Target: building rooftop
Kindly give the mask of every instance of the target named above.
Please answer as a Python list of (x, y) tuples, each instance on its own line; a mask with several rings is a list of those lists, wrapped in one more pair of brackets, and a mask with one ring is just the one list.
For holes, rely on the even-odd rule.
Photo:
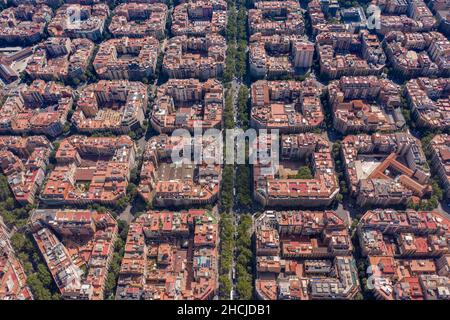
[(8, 136), (0, 136), (0, 171), (6, 176), (10, 187), (16, 200), (23, 205), (34, 203), (36, 193), (38, 192), (43, 182), (51, 151), (53, 150), (52, 144), (43, 136), (20, 137)]
[(374, 76), (366, 76), (350, 77), (344, 76), (339, 80), (334, 80), (328, 86), (328, 96), (333, 112), (333, 124), (335, 129), (345, 134), (351, 132), (355, 133), (360, 132), (392, 132), (404, 127), (406, 122), (400, 109), (401, 103), (401, 87), (386, 79), (379, 79)]
[(223, 103), (223, 88), (221, 82), (215, 79), (209, 79), (205, 82), (200, 82), (198, 79), (170, 79), (165, 83), (157, 88), (156, 100), (151, 113), (150, 121), (154, 129), (161, 133), (169, 133), (178, 128), (184, 128), (192, 131), (197, 124), (203, 129), (214, 128), (221, 128), (222, 123)]
[(419, 78), (417, 79), (413, 79), (407, 82), (405, 88), (405, 92), (409, 107), (419, 127), (432, 128), (430, 129), (441, 128), (450, 128), (450, 78), (438, 78), (434, 79), (428, 78)]
[[(195, 138), (185, 138), (181, 136), (169, 136), (165, 134), (153, 137), (148, 141), (144, 152), (140, 183), (138, 187), (138, 191), (145, 201), (154, 201), (157, 206), (178, 206), (206, 204), (210, 204), (216, 201), (218, 196), (221, 178), (221, 167), (219, 162), (210, 162), (214, 159), (203, 159), (201, 163), (197, 164), (191, 161), (191, 153), (193, 156), (195, 142)], [(185, 163), (173, 163), (171, 158), (177, 150), (183, 150), (183, 156), (187, 157)], [(218, 147), (204, 137), (202, 141), (204, 148), (214, 148), (206, 152), (215, 155)]]
[(345, 137), (342, 144), (342, 158), (351, 194), (357, 197), (357, 204), (362, 205), (375, 204), (381, 206), (390, 206), (398, 204), (406, 204), (413, 196), (420, 198), (431, 194), (430, 178), (430, 171), (419, 140), (406, 133), (382, 134), (377, 133), (370, 136), (365, 134)]
[(251, 34), (260, 33), (263, 35), (300, 35), (304, 33), (304, 23), (303, 16), (301, 12), (299, 2), (295, 1), (259, 1), (255, 2), (255, 9), (249, 9), (248, 14), (248, 21), (249, 29)]
[(432, 165), (435, 170), (439, 180), (446, 194), (446, 197), (449, 198), (450, 194), (450, 136), (447, 134), (439, 134), (434, 136), (430, 143), (429, 150), (431, 154), (432, 159), (431, 160)]
[(256, 33), (250, 36), (249, 53), (250, 72), (254, 78), (263, 78), (267, 76), (270, 79), (277, 79), (280, 77), (292, 76), (296, 74), (299, 69), (306, 69), (311, 66), (314, 53), (314, 45), (305, 38), (295, 34), (289, 35), (263, 35), (260, 33)]
[(61, 294), (63, 299), (86, 300), (104, 300), (104, 290), (108, 275), (109, 266), (114, 250), (114, 243), (117, 237), (117, 221), (108, 213), (100, 213), (96, 211), (82, 210), (39, 209), (32, 212), (30, 223), (34, 239)]
[(225, 62), (227, 46), (225, 38), (218, 34), (212, 33), (202, 37), (176, 36), (170, 39), (167, 44), (163, 62), (163, 71), (171, 78), (198, 78), (202, 80), (206, 80), (212, 78), (222, 76), (225, 66)]
[[(58, 8), (54, 17), (48, 26), (48, 31), (51, 36), (57, 37), (86, 38), (95, 41), (101, 39), (105, 27), (105, 23), (110, 14), (110, 11), (108, 5), (104, 3), (99, 3), (91, 5), (73, 4), (65, 4)], [(79, 15), (81, 19), (70, 19), (74, 15)]]
[(118, 37), (124, 36), (128, 37), (139, 38), (150, 36), (160, 39), (164, 38), (166, 23), (168, 16), (168, 9), (166, 4), (162, 3), (153, 3), (156, 1), (145, 2), (147, 1), (141, 1), (141, 3), (124, 3), (120, 4), (115, 8), (111, 22), (109, 26), (109, 30), (113, 36)]
[(373, 3), (381, 9), (380, 24), (380, 29), (376, 31), (384, 35), (390, 31), (397, 31), (416, 32), (431, 31), (436, 24), (436, 19), (434, 18), (432, 13), (425, 3), (421, 0), (408, 1), (404, 0), (378, 0)]
[(160, 44), (155, 38), (151, 37), (136, 38), (120, 37), (122, 38), (112, 39), (102, 42), (99, 47), (98, 51), (93, 62), (94, 69), (100, 78), (112, 80), (124, 79), (137, 81), (143, 78), (149, 78), (155, 76), (155, 72), (157, 65), (158, 56), (160, 52)]
[(209, 33), (220, 33), (224, 32), (227, 24), (227, 4), (225, 0), (215, 0), (211, 1), (201, 0), (195, 0), (187, 2), (183, 1), (173, 9), (171, 29), (174, 36), (179, 36), (183, 35), (192, 36), (205, 36)]
[(15, 43), (32, 44), (40, 41), (44, 34), (44, 29), (53, 16), (51, 8), (46, 5), (41, 4), (37, 5), (25, 4), (18, 4), (20, 5), (10, 7), (0, 12), (0, 41), (8, 43)]
[(120, 271), (116, 296), (116, 300), (188, 300), (192, 299), (199, 300), (211, 299), (217, 292), (218, 257), (217, 244), (218, 226), (216, 218), (208, 211), (200, 209), (192, 209), (188, 211), (175, 212), (167, 211), (150, 211), (136, 219), (130, 226), (125, 248), (125, 252)]
[(55, 80), (63, 81), (81, 77), (86, 72), (94, 50), (94, 43), (87, 39), (72, 39), (63, 37), (61, 38), (48, 38), (45, 42), (40, 43), (34, 51), (32, 57), (28, 62), (25, 71), (32, 79)]
[(127, 133), (136, 128), (142, 127), (148, 103), (148, 99), (147, 86), (140, 82), (124, 80), (101, 80), (97, 82), (86, 86), (80, 91), (76, 109), (71, 120), (79, 132), (100, 132), (108, 131), (118, 133)]
[(258, 216), (254, 223), (256, 245), (257, 265), (256, 291), (258, 298), (266, 300), (287, 299), (303, 300), (326, 299), (352, 299), (359, 291), (359, 284), (355, 262), (352, 256), (353, 249), (347, 227), (343, 219), (332, 211), (267, 211)]
[(0, 109), (0, 132), (6, 133), (23, 134), (44, 134), (48, 136), (54, 137), (62, 133), (68, 114), (72, 107), (73, 103), (73, 93), (71, 88), (62, 85), (56, 82), (46, 82), (42, 80), (35, 80), (30, 85), (22, 84), (17, 88), (11, 92), (3, 105)]
[(27, 284), (27, 277), (25, 271), (10, 242), (10, 232), (0, 220), (0, 300), (33, 300), (33, 296), (30, 289)]
[(349, 75), (358, 76), (377, 75), (381, 75), (386, 62), (386, 57), (380, 42), (375, 34), (371, 34), (366, 30), (361, 30), (357, 33), (353, 33), (346, 30), (339, 30), (337, 31), (326, 31), (319, 33), (316, 37), (316, 46), (319, 57), (321, 74), (330, 79), (334, 79)]
[(128, 136), (108, 137), (88, 137), (75, 135), (61, 141), (55, 156), (57, 164), (47, 177), (46, 183), (41, 193), (41, 197), (44, 202), (54, 204), (87, 204), (92, 203), (113, 204), (119, 199), (125, 196), (130, 177), (130, 172), (134, 166), (136, 147), (133, 141)]
[(312, 80), (308, 80), (303, 82), (291, 81), (272, 81), (260, 80), (253, 83), (251, 89), (252, 108), (251, 113), (251, 119), (253, 126), (259, 128), (278, 129), (284, 132), (298, 132), (307, 131), (319, 127), (324, 120), (324, 116), (320, 100), (322, 89), (318, 83)]
[(449, 245), (450, 220), (436, 211), (398, 211), (390, 209), (377, 209), (365, 213), (357, 227), (357, 231), (363, 256), (367, 258), (369, 265), (367, 272), (373, 283), (372, 289), (376, 298), (388, 300), (423, 300), (448, 299), (449, 285)]
[[(302, 133), (298, 134), (281, 134), (280, 149), (279, 153), (280, 159), (280, 164), (271, 163), (265, 164), (257, 163), (253, 166), (254, 194), (257, 201), (267, 206), (291, 206), (324, 207), (330, 205), (334, 198), (339, 193), (339, 188), (334, 169), (334, 163), (331, 157), (331, 145), (327, 139), (317, 134), (309, 133)], [(302, 161), (308, 163), (314, 168), (311, 179), (297, 178), (295, 170)], [(269, 136), (266, 137), (269, 151), (273, 142)], [(260, 153), (266, 150), (259, 150)]]
[(426, 32), (422, 33), (412, 32), (391, 31), (385, 35), (384, 46), (386, 54), (394, 70), (399, 74), (405, 77), (422, 77), (442, 75), (447, 75), (450, 71), (450, 42), (444, 35), (438, 32)]

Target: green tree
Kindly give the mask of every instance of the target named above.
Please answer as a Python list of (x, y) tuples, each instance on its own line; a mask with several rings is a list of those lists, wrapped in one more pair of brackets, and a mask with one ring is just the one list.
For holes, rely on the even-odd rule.
[(309, 167), (307, 166), (301, 166), (298, 170), (297, 174), (293, 175), (289, 175), (288, 178), (293, 179), (312, 179), (313, 177), (313, 176)]
[(38, 300), (50, 300), (52, 299), (52, 295), (50, 291), (44, 287), (43, 283), (39, 280), (39, 278), (37, 274), (32, 274), (27, 277), (27, 283), (29, 286), (32, 292), (34, 297)]
[(20, 252), (24, 249), (26, 241), (25, 237), (22, 235), (24, 234), (18, 233), (17, 232), (13, 234), (10, 240), (12, 246), (16, 252)]
[(48, 287), (52, 285), (53, 282), (52, 277), (46, 266), (44, 264), (40, 263), (37, 267), (37, 276), (40, 281), (44, 287)]
[(222, 172), (222, 187), (220, 196), (221, 198), (221, 203), (222, 211), (227, 212), (231, 210), (233, 203), (233, 182), (234, 170), (233, 165), (225, 165)]
[(228, 275), (227, 274), (223, 274), (219, 276), (219, 282), (220, 284), (219, 289), (219, 293), (220, 297), (224, 298), (228, 298), (230, 293), (232, 289), (232, 284), (230, 279)]
[(238, 279), (236, 286), (236, 289), (240, 300), (249, 300), (252, 298), (252, 294), (253, 290), (251, 283), (249, 283), (249, 281), (245, 279)]

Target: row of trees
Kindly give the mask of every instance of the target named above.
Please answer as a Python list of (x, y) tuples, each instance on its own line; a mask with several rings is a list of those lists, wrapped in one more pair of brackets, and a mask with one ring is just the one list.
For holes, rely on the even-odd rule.
[(230, 89), (226, 91), (225, 100), (224, 112), (223, 117), (224, 128), (227, 129), (234, 129), (235, 127), (234, 105), (234, 89)]
[(241, 85), (239, 89), (237, 100), (237, 105), (239, 121), (240, 121), (241, 127), (244, 131), (248, 129), (249, 127), (250, 120), (250, 116), (249, 109), (250, 111), (249, 98), (249, 90), (247, 86), (245, 85)]
[(121, 261), (124, 255), (125, 244), (129, 228), (128, 224), (124, 220), (119, 220), (118, 225), (119, 237), (116, 239), (113, 256), (111, 261), (107, 278), (105, 285), (104, 296), (105, 299), (113, 299), (116, 291), (119, 274), (120, 271)]
[[(340, 189), (340, 193), (336, 196), (336, 200), (339, 202), (343, 201), (344, 196), (348, 195), (348, 188), (347, 183), (345, 177), (344, 168), (341, 157), (341, 140), (339, 139), (333, 143), (332, 150), (332, 157), (334, 161), (335, 167), (336, 177), (338, 181)], [(325, 117), (324, 122), (324, 126), (327, 128), (333, 128), (333, 121), (332, 108), (330, 104), (328, 98), (328, 94), (325, 90), (320, 97), (321, 103), (323, 107)], [(335, 131), (334, 132), (340, 139), (342, 135)]]
[[(408, 202), (408, 207), (417, 210), (432, 210), (438, 207), (440, 201), (442, 201), (444, 193), (441, 187), (437, 178), (433, 178), (431, 181), (432, 190), (432, 194), (430, 198), (427, 199), (421, 198), (418, 204), (411, 201)], [(434, 133), (425, 132), (425, 135), (421, 138), (421, 142), (423, 150), (427, 159), (428, 167), (431, 167), (430, 159), (432, 158), (430, 146), (431, 141), (435, 135)]]
[(236, 41), (237, 41), (236, 66), (236, 76), (241, 79), (246, 75), (247, 59), (247, 50), (248, 46), (247, 39), (247, 18), (245, 6), (241, 3), (237, 3), (239, 8), (236, 21), (237, 27)]
[[(412, 129), (415, 129), (415, 122), (413, 121), (412, 120), (411, 112), (408, 106), (407, 100), (406, 99), (403, 94), (401, 98), (401, 108), (402, 114), (408, 127)], [(403, 88), (402, 87), (402, 92), (404, 92)]]
[[(251, 171), (249, 165), (245, 164), (239, 164), (237, 167), (236, 181), (237, 201), (239, 207), (244, 209), (248, 209), (252, 206), (251, 181)], [(239, 120), (241, 127), (244, 131), (249, 128), (250, 116), (249, 110), (250, 110), (249, 94), (249, 90), (247, 86), (241, 84), (238, 94), (237, 103)], [(249, 150), (247, 141), (246, 146), (246, 158), (248, 158), (248, 152)]]
[[(233, 193), (235, 170), (234, 164), (226, 164), (223, 169), (222, 174), (221, 205), (221, 210), (226, 213), (222, 215), (220, 224), (221, 230), (221, 248), (219, 285), (219, 295), (221, 299), (228, 299), (233, 287), (231, 276), (235, 244), (233, 218), (229, 213), (232, 209), (234, 204), (234, 197)], [(243, 78), (246, 73), (247, 35), (245, 0), (228, 0), (228, 19), (226, 32), (227, 48), (224, 75), (222, 80), (226, 83), (231, 82), (234, 77)], [(236, 186), (239, 204), (251, 204), (251, 197), (249, 190), (246, 186), (249, 182), (250, 169), (245, 165), (241, 165), (237, 168)], [(248, 108), (248, 88), (242, 85), (238, 93), (237, 105), (239, 118), (245, 130), (248, 126), (249, 119)], [(234, 110), (234, 90), (229, 88), (225, 97), (224, 118), (224, 129), (233, 129), (236, 127)], [(238, 293), (241, 298), (246, 298), (251, 297), (252, 289), (251, 276), (247, 277), (242, 272), (238, 274), (239, 279), (238, 284)], [(251, 253), (250, 251), (249, 261), (244, 261), (246, 264), (251, 262)], [(247, 283), (248, 278), (251, 280)]]
[(136, 204), (138, 197), (138, 192), (137, 187), (139, 183), (139, 173), (141, 169), (143, 161), (141, 154), (136, 157), (136, 165), (132, 170), (130, 174), (130, 182), (127, 187), (126, 195), (117, 201), (117, 203), (113, 208), (116, 213), (120, 214), (128, 205), (132, 204)]
[(356, 219), (352, 227), (352, 239), (354, 250), (354, 257), (356, 262), (356, 266), (358, 271), (358, 275), (360, 283), (362, 293), (358, 293), (355, 298), (355, 300), (361, 300), (374, 299), (373, 297), (372, 290), (368, 286), (367, 272), (368, 270), (369, 264), (366, 258), (362, 256), (361, 251), (360, 243), (356, 233), (357, 220)]
[(11, 243), (16, 253), (24, 268), (27, 278), (27, 283), (30, 288), (35, 299), (40, 300), (60, 300), (60, 295), (45, 262), (39, 254), (39, 250), (32, 239), (31, 234), (27, 232), (23, 233), (15, 232), (11, 238)]
[(233, 223), (232, 216), (228, 214), (224, 214), (221, 216), (220, 227), (220, 252), (219, 281), (219, 295), (221, 299), (228, 299), (233, 286), (230, 275), (232, 267), (233, 256), (233, 252), (235, 244), (234, 237), (234, 228)]
[(0, 174), (0, 215), (2, 216), (5, 223), (9, 228), (14, 227), (21, 228), (25, 226), (29, 217), (29, 212), (34, 208), (31, 204), (24, 207), (19, 206), (16, 202), (7, 182), (7, 178), (2, 174)]
[[(222, 174), (221, 202), (221, 210), (224, 212), (230, 212), (233, 206), (233, 193), (234, 169), (234, 165), (230, 164), (226, 164), (223, 169)], [(234, 111), (234, 103), (233, 99), (234, 95), (234, 89), (228, 89), (226, 93), (225, 99), (224, 116), (224, 129), (231, 129), (235, 128)]]
[(224, 76), (224, 82), (230, 82), (234, 76), (240, 78), (244, 77), (246, 73), (247, 39), (247, 19), (245, 6), (245, 2), (239, 0), (237, 1), (230, 1), (228, 9), (228, 19), (226, 33), (227, 47)]
[(251, 237), (252, 231), (252, 219), (250, 215), (241, 215), (240, 222), (237, 228), (237, 237), (236, 246), (237, 250), (236, 269), (236, 275), (237, 279), (236, 288), (239, 299), (244, 300), (248, 300), (252, 298), (253, 294), (253, 273), (252, 268), (253, 264), (252, 241)]
[(249, 165), (243, 164), (239, 164), (237, 167), (236, 181), (236, 185), (237, 201), (239, 207), (243, 209), (247, 209), (251, 208), (252, 204), (251, 181), (251, 171)]
[(320, 101), (323, 108), (324, 116), (324, 121), (323, 125), (324, 129), (330, 128), (332, 131), (333, 125), (333, 113), (331, 105), (328, 98), (328, 93), (326, 89), (325, 89), (320, 96)]
[(222, 186), (220, 195), (221, 203), (221, 210), (224, 212), (230, 212), (233, 206), (233, 190), (234, 170), (234, 166), (231, 164), (226, 164), (223, 169), (222, 172)]
[(226, 31), (227, 47), (226, 54), (225, 67), (223, 79), (225, 83), (232, 81), (235, 74), (236, 68), (236, 63), (235, 59), (237, 51), (236, 47), (236, 43), (235, 39), (237, 31), (236, 26), (236, 21), (237, 13), (236, 8), (234, 4), (230, 4), (228, 8), (228, 19)]
[(341, 141), (337, 141), (333, 144), (332, 149), (332, 158), (334, 159), (336, 176), (337, 177), (340, 189), (340, 193), (336, 196), (336, 199), (340, 202), (342, 202), (343, 198), (344, 195), (348, 195), (348, 190), (347, 183), (345, 179), (344, 167), (342, 162), (341, 155)]

